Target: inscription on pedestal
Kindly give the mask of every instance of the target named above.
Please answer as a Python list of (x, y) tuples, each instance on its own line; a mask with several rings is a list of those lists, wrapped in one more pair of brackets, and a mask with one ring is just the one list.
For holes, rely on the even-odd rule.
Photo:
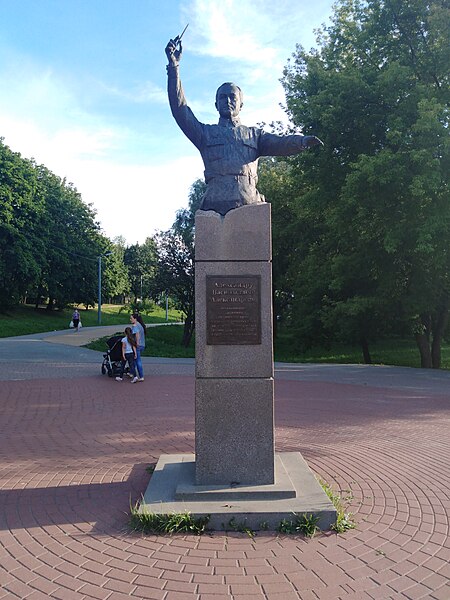
[(206, 275), (206, 291), (207, 345), (254, 345), (261, 344), (261, 279), (259, 275), (232, 276)]

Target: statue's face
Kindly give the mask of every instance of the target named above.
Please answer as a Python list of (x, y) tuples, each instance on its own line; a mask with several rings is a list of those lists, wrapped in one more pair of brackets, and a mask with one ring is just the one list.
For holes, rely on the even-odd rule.
[(235, 84), (224, 84), (217, 90), (216, 99), (216, 107), (221, 117), (228, 118), (237, 117), (242, 107), (241, 91)]

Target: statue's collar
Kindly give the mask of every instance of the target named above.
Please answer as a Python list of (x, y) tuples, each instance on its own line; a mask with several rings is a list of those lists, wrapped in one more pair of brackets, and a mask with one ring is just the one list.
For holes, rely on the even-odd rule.
[(228, 119), (229, 118), (220, 117), (218, 122), (219, 126), (231, 128), (240, 126), (241, 124), (239, 117), (232, 118)]

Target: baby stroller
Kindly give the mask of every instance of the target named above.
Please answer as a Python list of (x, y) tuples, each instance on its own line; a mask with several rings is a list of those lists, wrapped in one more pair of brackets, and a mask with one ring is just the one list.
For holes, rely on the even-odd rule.
[[(101, 368), (102, 374), (108, 374), (109, 377), (118, 376), (121, 370), (122, 352), (122, 348), (121, 341), (124, 335), (115, 335), (108, 339), (106, 342), (108, 348), (105, 354), (103, 355), (104, 359)], [(130, 367), (126, 366), (124, 373), (128, 373)]]

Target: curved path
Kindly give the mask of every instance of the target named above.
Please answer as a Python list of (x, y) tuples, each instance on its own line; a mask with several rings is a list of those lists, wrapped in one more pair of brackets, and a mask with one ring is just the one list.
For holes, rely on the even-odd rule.
[(450, 599), (450, 373), (384, 367), (278, 364), (276, 371), (276, 449), (302, 452), (314, 472), (348, 497), (358, 528), (343, 535), (321, 534), (312, 539), (266, 533), (250, 538), (244, 534), (217, 532), (211, 535), (159, 537), (131, 533), (127, 527), (127, 510), (145, 489), (150, 476), (145, 468), (163, 453), (194, 452), (194, 384), (192, 360), (144, 359), (146, 381), (138, 384), (118, 383), (100, 374), (101, 354), (64, 343), (52, 343), (59, 335), (0, 339), (0, 598), (81, 600), (85, 599), (238, 600)]

